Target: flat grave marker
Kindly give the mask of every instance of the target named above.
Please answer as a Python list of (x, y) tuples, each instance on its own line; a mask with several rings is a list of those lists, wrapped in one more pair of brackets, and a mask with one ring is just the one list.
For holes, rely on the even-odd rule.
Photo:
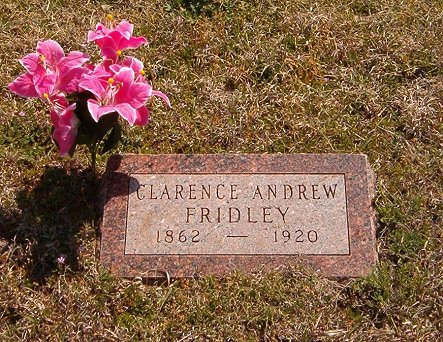
[(328, 277), (355, 277), (367, 274), (372, 270), (377, 260), (375, 241), (374, 211), (372, 205), (374, 178), (366, 156), (346, 154), (298, 154), (288, 155), (118, 155), (110, 158), (102, 187), (100, 206), (102, 210), (100, 258), (102, 263), (118, 276), (155, 278), (167, 273), (170, 277), (192, 277), (210, 274), (223, 275), (234, 269), (249, 271), (281, 267), (302, 263)]

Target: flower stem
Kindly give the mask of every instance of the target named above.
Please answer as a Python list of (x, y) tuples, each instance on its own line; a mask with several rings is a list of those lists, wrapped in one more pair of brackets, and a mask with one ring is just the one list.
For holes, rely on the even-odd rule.
[(96, 170), (96, 160), (97, 146), (97, 142), (95, 139), (94, 142), (90, 145), (89, 146), (90, 151), (91, 155), (91, 165), (93, 173), (95, 174)]

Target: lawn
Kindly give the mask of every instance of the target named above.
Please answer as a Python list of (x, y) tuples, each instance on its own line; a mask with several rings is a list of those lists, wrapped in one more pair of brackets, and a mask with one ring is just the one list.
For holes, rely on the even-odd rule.
[[(443, 1), (435, 0), (369, 0), (325, 1), (289, 0), (259, 1), (221, 0), (125, 1), (5, 0), (0, 8), (0, 341), (406, 341), (437, 341), (443, 339)], [(51, 138), (50, 117), (42, 102), (22, 99), (9, 92), (6, 85), (24, 71), (17, 60), (34, 50), (38, 40), (55, 39), (66, 51), (81, 50), (98, 59), (99, 53), (93, 44), (86, 44), (86, 33), (111, 12), (117, 20), (126, 19), (135, 24), (135, 35), (147, 36), (150, 46), (133, 51), (135, 56), (144, 61), (147, 75), (155, 88), (167, 93), (174, 107), (168, 111), (159, 100), (150, 102), (151, 120), (147, 127), (125, 127), (121, 143), (115, 153), (353, 153), (366, 153), (377, 178), (375, 202), (379, 264), (369, 277), (336, 281), (320, 277), (308, 269), (299, 267), (249, 275), (234, 271), (228, 277), (175, 280), (169, 283), (149, 284), (140, 280), (116, 279), (100, 266), (96, 254), (97, 229), (95, 207), (99, 184), (109, 153), (99, 157), (96, 174), (90, 169), (87, 151), (79, 147), (73, 157), (61, 157)]]

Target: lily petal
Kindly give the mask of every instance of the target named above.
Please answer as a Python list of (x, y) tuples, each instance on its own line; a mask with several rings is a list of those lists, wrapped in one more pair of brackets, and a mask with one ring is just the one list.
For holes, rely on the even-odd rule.
[(33, 79), (33, 75), (29, 73), (24, 73), (26, 74), (21, 75), (8, 85), (8, 89), (14, 93), (20, 96), (28, 98), (36, 97), (40, 97), (37, 91), (36, 90)]
[(119, 49), (121, 50), (126, 49), (135, 49), (141, 46), (141, 45), (145, 45), (149, 43), (145, 37), (133, 37), (128, 40), (122, 40), (120, 43)]
[(112, 76), (115, 72), (111, 69), (112, 64), (113, 65), (111, 60), (107, 59), (108, 60), (105, 60), (101, 63), (95, 66), (93, 69), (92, 75), (106, 80)]
[(55, 83), (57, 78), (57, 74), (46, 74), (42, 76), (38, 75), (33, 77), (34, 81), (36, 91), (41, 96), (45, 94), (51, 95), (53, 92), (55, 88)]
[(161, 98), (167, 105), (170, 108), (172, 108), (169, 98), (168, 99), (167, 95), (160, 91), (156, 90), (152, 90), (152, 96), (156, 96)]
[(78, 67), (79, 68), (68, 69), (64, 69), (65, 73), (60, 72), (59, 79), (57, 85), (58, 90), (67, 94), (79, 91), (79, 85), (81, 81), (83, 75), (88, 73), (90, 71), (86, 68)]
[(118, 48), (117, 43), (114, 39), (108, 36), (105, 36), (98, 38), (94, 41), (98, 46), (100, 49), (101, 55), (106, 59), (111, 59), (115, 60), (117, 56), (116, 52), (117, 52)]
[(81, 52), (77, 51), (72, 51), (65, 57), (61, 58), (60, 62), (59, 63), (59, 69), (61, 73), (65, 73), (70, 69), (80, 67), (86, 62), (89, 60), (89, 56)]
[(133, 69), (127, 67), (123, 67), (115, 74), (114, 79), (116, 82), (120, 82), (121, 83), (125, 86), (129, 86), (134, 80), (135, 74)]
[(150, 114), (148, 109), (144, 106), (142, 106), (136, 110), (136, 115), (137, 115), (134, 125), (143, 126), (144, 126), (149, 122)]
[(80, 80), (79, 86), (80, 88), (88, 91), (95, 95), (97, 98), (101, 98), (104, 93), (106, 92), (106, 88), (107, 84), (106, 81), (94, 75), (90, 75), (84, 74), (81, 81)]
[(88, 31), (88, 35), (87, 42), (91, 42), (103, 37), (103, 36), (107, 35), (110, 31), (106, 26), (101, 23), (98, 23), (96, 26), (96, 30), (94, 31)]
[(122, 103), (113, 106), (115, 110), (116, 111), (128, 122), (130, 126), (133, 126), (137, 118), (137, 115), (136, 110), (127, 103)]
[(128, 56), (120, 63), (123, 66), (130, 67), (135, 73), (137, 75), (139, 74), (142, 69), (143, 71), (144, 66), (142, 62), (136, 58)]
[(127, 103), (136, 109), (145, 105), (152, 91), (152, 87), (146, 83), (138, 83), (134, 82), (127, 87), (121, 87), (118, 93), (116, 94), (115, 99), (116, 102), (120, 103), (124, 102)]
[(40, 62), (38, 53), (30, 53), (19, 60), (20, 64), (30, 73), (32, 74), (35, 73)]
[(96, 100), (90, 99), (87, 102), (88, 109), (94, 121), (98, 122), (101, 116), (117, 111), (116, 110), (113, 106), (100, 106), (100, 105)]
[[(60, 114), (69, 107), (69, 102), (65, 96), (61, 94), (57, 94), (50, 97), (50, 101), (52, 105), (52, 110), (54, 110), (59, 114)], [(75, 107), (71, 109), (73, 110), (76, 108)], [(75, 103), (71, 105), (76, 105)]]
[(115, 74), (119, 72), (123, 66), (119, 64), (114, 64), (109, 67), (111, 71), (115, 73)]
[(64, 52), (60, 45), (56, 42), (53, 40), (47, 40), (42, 42), (38, 42), (37, 47), (37, 52), (45, 57), (47, 62), (52, 66), (55, 67), (64, 56)]
[(75, 142), (80, 122), (76, 116), (74, 111), (76, 107), (75, 103), (65, 108), (59, 115), (56, 110), (51, 110), (51, 116), (52, 122), (54, 127), (53, 138), (57, 144), (60, 150), (61, 155), (64, 156), (68, 154)]
[(134, 25), (133, 25), (128, 22), (123, 20), (115, 27), (115, 30), (119, 31), (126, 39), (130, 39), (131, 35), (132, 36)]

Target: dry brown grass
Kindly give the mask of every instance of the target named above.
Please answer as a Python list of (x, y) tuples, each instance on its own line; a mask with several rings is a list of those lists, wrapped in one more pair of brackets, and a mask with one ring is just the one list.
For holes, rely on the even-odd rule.
[[(7, 1), (0, 3), (0, 340), (132, 341), (136, 340), (231, 341), (264, 340), (287, 341), (436, 341), (443, 339), (443, 226), (442, 222), (443, 204), (443, 4), (439, 1), (348, 0), (308, 1), (175, 0), (170, 2), (150, 1)], [(9, 93), (5, 86), (22, 71), (16, 60), (34, 49), (38, 39), (55, 39), (67, 50), (82, 49), (98, 58), (94, 46), (85, 46), (86, 32), (109, 11), (118, 19), (128, 19), (136, 25), (136, 34), (146, 35), (151, 47), (135, 52), (146, 63), (155, 86), (170, 95), (174, 109), (166, 112), (161, 105), (153, 103), (154, 114), (148, 128), (127, 129), (118, 152), (149, 153), (252, 153), (347, 152), (368, 154), (377, 176), (376, 206), (379, 216), (380, 265), (370, 277), (344, 282), (329, 281), (302, 269), (268, 274), (243, 275), (235, 273), (223, 279), (208, 278), (177, 281), (169, 285), (155, 286), (110, 277), (95, 258), (94, 204), (97, 182), (88, 171), (86, 155), (79, 150), (74, 159), (62, 159), (50, 139), (49, 117), (40, 103), (22, 100)], [(66, 265), (57, 265), (56, 257), (66, 255)], [(99, 160), (102, 172), (106, 156)]]

